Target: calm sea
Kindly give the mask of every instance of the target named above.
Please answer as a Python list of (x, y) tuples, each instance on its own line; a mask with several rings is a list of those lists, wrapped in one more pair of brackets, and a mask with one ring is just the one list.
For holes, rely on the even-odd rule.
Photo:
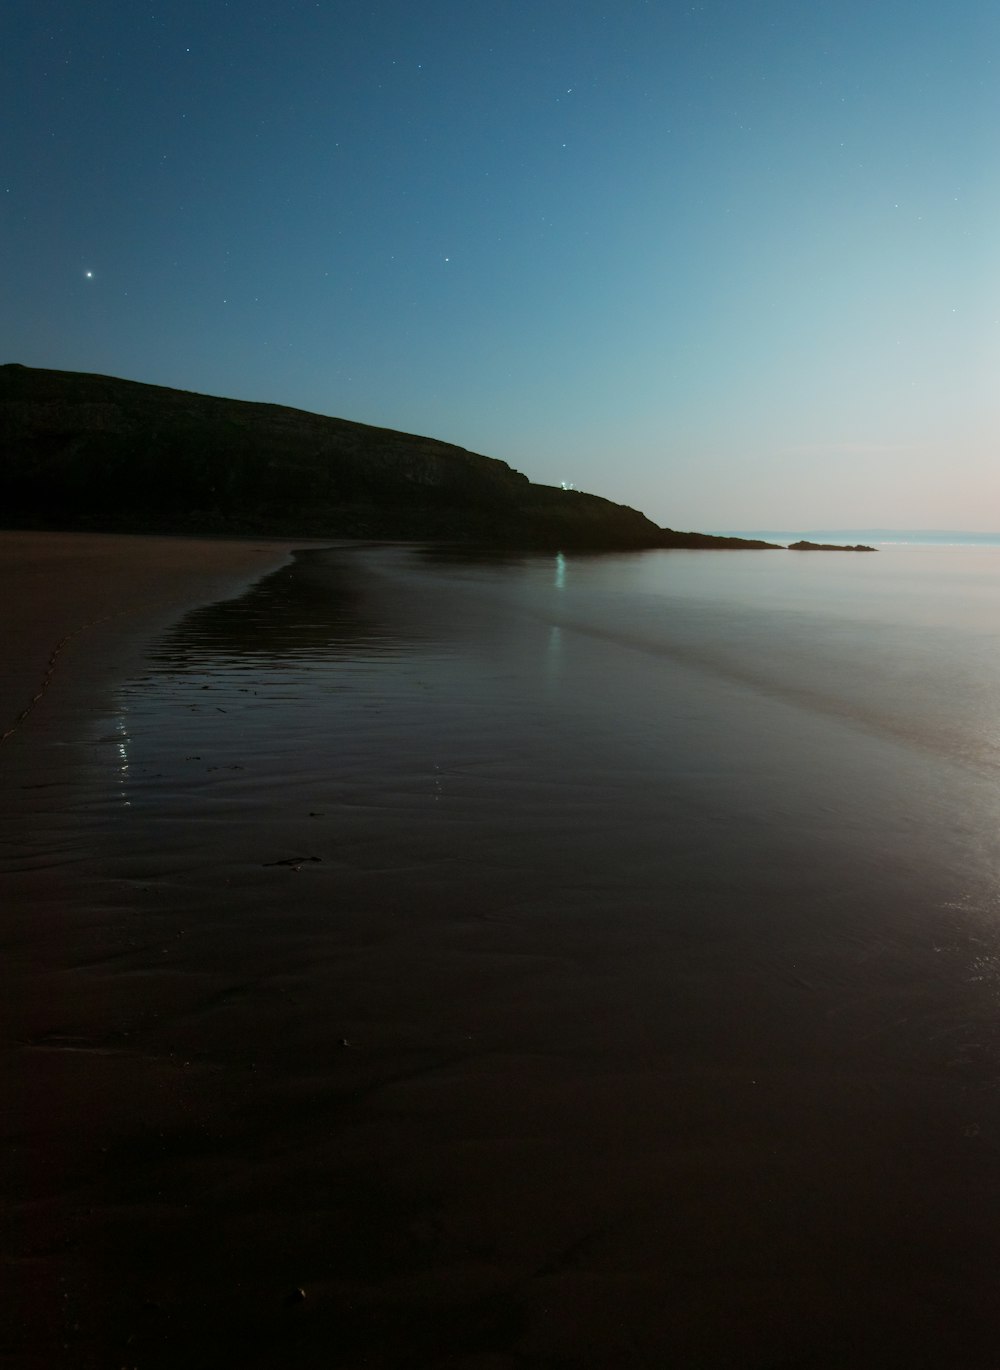
[[(128, 835), (118, 857), (123, 881), (172, 872), (161, 898), (183, 909), (186, 932), (227, 919), (235, 946), (262, 939), (274, 964), (256, 972), (298, 987), (299, 1037), (277, 1073), (305, 1083), (328, 1064), (308, 1047), (310, 1015), (336, 1014), (334, 1037), (372, 1046), (364, 1066), (395, 1050), (433, 1074), (431, 1093), (379, 1077), (350, 1118), (393, 1202), (373, 1199), (359, 1298), (399, 1311), (401, 1272), (475, 1270), (427, 1294), (443, 1323), (467, 1318), (470, 1290), (502, 1311), (473, 1349), (530, 1364), (754, 1366), (987, 1366), (1000, 1319), (1000, 546), (886, 546), (876, 555), (702, 552), (479, 558), (394, 546), (307, 553), (238, 599), (192, 612), (159, 644), (104, 731), (111, 805)], [(389, 1364), (395, 1333), (370, 1332)], [(329, 1210), (330, 1243), (345, 1239)]]
[(931, 529), (902, 530), (898, 529), (870, 528), (864, 529), (787, 530), (747, 531), (726, 530), (724, 535), (749, 537), (786, 544), (803, 539), (824, 543), (855, 545), (859, 543), (871, 545), (952, 546), (956, 547), (995, 546), (1000, 545), (1000, 533)]

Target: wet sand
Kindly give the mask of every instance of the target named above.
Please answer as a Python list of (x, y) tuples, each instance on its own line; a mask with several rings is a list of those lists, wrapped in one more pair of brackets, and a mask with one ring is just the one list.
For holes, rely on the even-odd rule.
[[(17, 1365), (105, 1364), (116, 1339), (106, 1328), (105, 1290), (119, 1277), (101, 1239), (81, 1257), (67, 1257), (76, 1169), (94, 1147), (93, 1134), (111, 1139), (161, 1091), (155, 1068), (99, 1047), (117, 1010), (111, 987), (78, 971), (108, 944), (104, 920), (89, 911), (78, 926), (79, 900), (46, 836), (45, 823), (71, 822), (64, 809), (93, 784), (94, 770), (82, 744), (87, 725), (109, 707), (112, 690), (138, 668), (145, 647), (186, 609), (235, 593), (289, 559), (294, 547), (316, 544), (268, 539), (212, 539), (0, 531), (0, 639), (4, 647), (0, 677), (0, 801), (4, 832), (2, 1065), (6, 1183), (3, 1196), (6, 1272), (1, 1347)], [(51, 856), (31, 859), (36, 844)], [(89, 1301), (90, 1316), (71, 1311)], [(72, 1266), (78, 1274), (77, 1293), (67, 1270)]]
[[(52, 638), (114, 612), (70, 641), (42, 701), (4, 747), (4, 1143), (5, 1348), (12, 1366), (310, 1366), (503, 1370), (507, 1367), (988, 1367), (994, 1360), (998, 1234), (993, 982), (970, 974), (985, 945), (974, 911), (948, 907), (954, 873), (879, 830), (859, 799), (856, 827), (812, 833), (811, 803), (857, 787), (836, 722), (807, 720), (686, 676), (672, 687), (670, 766), (650, 732), (668, 677), (647, 677), (595, 640), (520, 620), (444, 576), (427, 582), (362, 552), (275, 572), (243, 596), (239, 584), (284, 557), (283, 548), (148, 540), (88, 541), (97, 570), (86, 588), (84, 544), (58, 538), (29, 542), (51, 635), (15, 600), (37, 680)], [(822, 779), (789, 802), (785, 832), (757, 823), (738, 786), (763, 795), (778, 722)], [(925, 772), (893, 743), (869, 741), (865, 771), (876, 815), (894, 786), (913, 794)], [(701, 722), (698, 713), (715, 687), (732, 717)]]

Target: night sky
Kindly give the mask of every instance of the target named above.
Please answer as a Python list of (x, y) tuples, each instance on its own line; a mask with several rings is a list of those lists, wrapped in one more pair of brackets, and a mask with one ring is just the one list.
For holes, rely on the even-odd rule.
[(574, 484), (635, 506), (672, 527), (1000, 527), (1000, 11), (994, 0), (711, 0), (693, 5), (625, 0), (118, 0), (7, 0), (0, 23), (0, 361), (105, 373), (214, 394), (269, 401), (431, 435), (504, 459), (537, 481)]

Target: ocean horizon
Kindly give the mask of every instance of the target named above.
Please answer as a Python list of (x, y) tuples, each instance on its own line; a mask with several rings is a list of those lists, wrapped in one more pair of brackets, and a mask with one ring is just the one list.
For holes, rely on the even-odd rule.
[(791, 542), (803, 540), (849, 545), (864, 543), (876, 545), (979, 546), (1000, 545), (1000, 532), (935, 529), (844, 528), (826, 529), (733, 529), (712, 530), (713, 535), (757, 539), (780, 542)]

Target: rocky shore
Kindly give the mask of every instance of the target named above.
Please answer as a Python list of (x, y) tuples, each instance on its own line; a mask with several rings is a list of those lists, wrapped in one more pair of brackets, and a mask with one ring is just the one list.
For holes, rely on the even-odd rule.
[(788, 550), (803, 551), (837, 551), (860, 552), (873, 552), (878, 550), (872, 546), (861, 544), (852, 545), (840, 544), (824, 544), (816, 543), (806, 540), (802, 540), (788, 545)]

